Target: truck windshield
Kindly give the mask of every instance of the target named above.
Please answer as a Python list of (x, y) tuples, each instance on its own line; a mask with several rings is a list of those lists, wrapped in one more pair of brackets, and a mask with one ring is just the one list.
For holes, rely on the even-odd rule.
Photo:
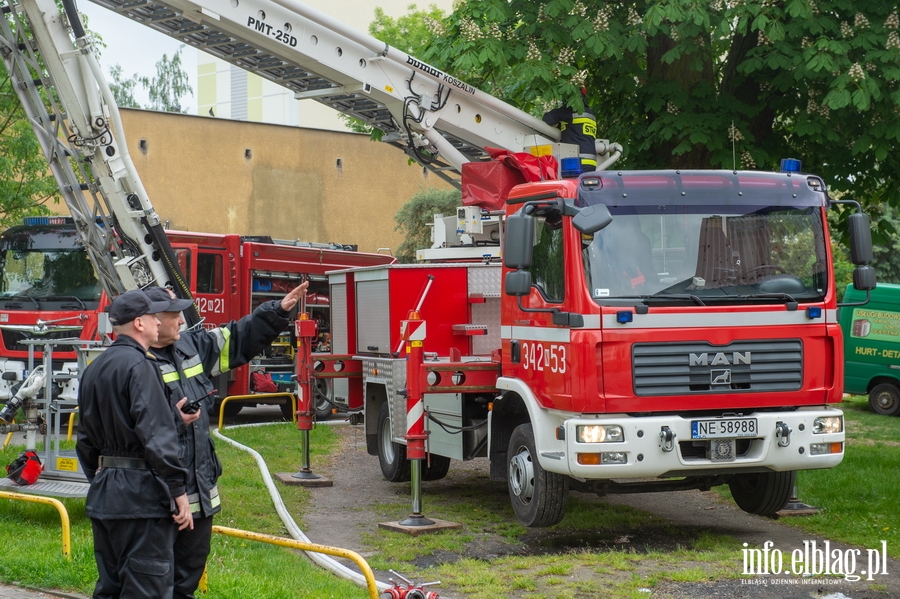
[(592, 299), (600, 303), (614, 299), (639, 298), (648, 303), (752, 303), (820, 301), (828, 291), (826, 230), (822, 215), (828, 200), (824, 184), (818, 176), (794, 173), (723, 171), (606, 171), (581, 177), (577, 202), (581, 207), (604, 203), (615, 220), (606, 228), (582, 240), (585, 273)]
[(62, 306), (49, 306), (51, 302), (73, 303), (76, 309), (85, 309), (87, 302), (99, 302), (101, 290), (92, 266), (74, 230), (53, 230), (16, 227), (4, 232), (0, 240), (0, 298), (30, 298), (31, 302), (23, 307), (28, 308), (38, 302), (40, 309), (62, 308)]
[(615, 298), (639, 298), (662, 302), (689, 301), (695, 303), (803, 301), (821, 301), (827, 290), (827, 266), (824, 231), (820, 208), (811, 206), (663, 206), (609, 207), (614, 219), (610, 225), (593, 236), (583, 238), (583, 262), (591, 296), (598, 302)]

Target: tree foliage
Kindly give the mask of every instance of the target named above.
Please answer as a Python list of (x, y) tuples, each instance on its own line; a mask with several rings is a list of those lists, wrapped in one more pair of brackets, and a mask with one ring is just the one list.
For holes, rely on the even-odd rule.
[(4, 229), (20, 222), (24, 215), (45, 214), (50, 211), (44, 206), (48, 200), (59, 201), (55, 180), (49, 172), (43, 153), (16, 94), (12, 89), (11, 80), (4, 68), (0, 82), (0, 228)]
[[(427, 10), (418, 9), (415, 4), (410, 4), (407, 14), (396, 18), (387, 15), (381, 7), (375, 7), (374, 12), (375, 16), (368, 28), (369, 34), (387, 44), (402, 51), (415, 56), (421, 52), (432, 36), (430, 27), (446, 18), (446, 14), (434, 4), (429, 5)], [(372, 134), (373, 139), (380, 140), (382, 132), (374, 132), (370, 126), (359, 120), (341, 113), (340, 117), (351, 131)]]
[[(189, 83), (189, 78), (182, 65), (181, 54), (185, 45), (181, 45), (170, 59), (165, 53), (156, 64), (156, 75), (152, 77), (133, 75), (126, 78), (122, 67), (118, 64), (110, 67), (108, 84), (119, 107), (139, 108), (169, 112), (185, 113), (186, 109), (182, 107), (182, 98), (187, 95), (194, 95)], [(146, 90), (150, 101), (147, 106), (143, 106), (137, 101), (136, 92), (140, 89)]]
[(181, 54), (185, 45), (181, 45), (170, 60), (165, 53), (156, 64), (157, 73), (153, 78), (141, 77), (140, 81), (148, 90), (150, 102), (148, 109), (169, 112), (186, 113), (186, 109), (182, 108), (181, 99), (187, 95), (193, 95), (188, 76), (182, 66)]
[(483, 0), (461, 3), (446, 20), (430, 23), (432, 37), (419, 57), (535, 115), (563, 103), (581, 108), (580, 86), (587, 85), (589, 102), (597, 113), (600, 136), (619, 141), (627, 150), (622, 165), (632, 168), (777, 168), (780, 157), (803, 158), (805, 171), (821, 174), (833, 189), (870, 205), (886, 201), (900, 206), (900, 42), (897, 4), (872, 0), (674, 0), (608, 2), (596, 0)]
[(109, 68), (110, 77), (108, 84), (116, 102), (117, 106), (131, 108), (142, 108), (135, 97), (135, 91), (140, 83), (140, 79), (137, 74), (125, 79), (121, 65), (117, 64)]
[(395, 229), (406, 237), (397, 250), (397, 258), (400, 262), (409, 263), (415, 261), (416, 250), (431, 247), (431, 230), (429, 226), (435, 214), (455, 215), (456, 209), (461, 204), (461, 195), (459, 191), (454, 189), (444, 189), (428, 188), (417, 193), (399, 209), (394, 218), (397, 223)]
[(446, 18), (446, 14), (434, 4), (429, 5), (427, 9), (418, 9), (414, 3), (408, 7), (408, 14), (393, 19), (379, 7), (375, 7), (375, 18), (370, 24), (368, 30), (371, 35), (397, 49), (414, 56), (418, 55), (422, 50), (433, 38), (432, 28)]

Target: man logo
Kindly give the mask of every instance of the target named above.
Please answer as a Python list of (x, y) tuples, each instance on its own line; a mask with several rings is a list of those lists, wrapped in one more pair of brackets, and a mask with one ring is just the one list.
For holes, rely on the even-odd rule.
[(730, 369), (712, 369), (710, 372), (710, 385), (731, 385), (732, 379)]
[(699, 353), (701, 354), (690, 353), (689, 358), (689, 366), (720, 366), (744, 364), (748, 365), (751, 364), (751, 351), (746, 352), (732, 352), (730, 361), (725, 352), (719, 352), (714, 354), (711, 361), (707, 352)]

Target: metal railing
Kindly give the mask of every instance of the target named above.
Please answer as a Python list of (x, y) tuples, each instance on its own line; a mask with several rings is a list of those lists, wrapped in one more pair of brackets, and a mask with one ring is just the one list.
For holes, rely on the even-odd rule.
[(309, 552), (322, 553), (328, 555), (350, 559), (357, 565), (365, 578), (369, 599), (379, 599), (379, 593), (376, 580), (373, 571), (364, 558), (357, 553), (350, 550), (297, 541), (292, 539), (215, 525), (212, 529), (214, 533), (296, 549)]
[(70, 520), (65, 506), (59, 501), (55, 499), (41, 496), (24, 494), (11, 492), (0, 491), (0, 498), (4, 498), (54, 506), (60, 514), (62, 529), (62, 548), (63, 554), (67, 560), (70, 559), (71, 542), (70, 537)]

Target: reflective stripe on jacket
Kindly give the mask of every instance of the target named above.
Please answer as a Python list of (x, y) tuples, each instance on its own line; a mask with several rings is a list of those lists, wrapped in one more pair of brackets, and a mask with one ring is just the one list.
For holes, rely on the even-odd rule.
[[(228, 389), (216, 389), (211, 379), (245, 364), (265, 350), (289, 325), (289, 315), (281, 309), (278, 301), (273, 300), (262, 304), (250, 315), (212, 330), (183, 331), (179, 340), (166, 348), (150, 348), (157, 359), (162, 378), (169, 391), (169, 398), (178, 433), (181, 462), (188, 471), (187, 492), (193, 513), (201, 513), (203, 517), (211, 516), (221, 510), (216, 482), (222, 471), (213, 443), (209, 435), (210, 415), (214, 407), (216, 392), (224, 398)], [(202, 400), (200, 418), (186, 427), (175, 404), (186, 396), (189, 401)]]

